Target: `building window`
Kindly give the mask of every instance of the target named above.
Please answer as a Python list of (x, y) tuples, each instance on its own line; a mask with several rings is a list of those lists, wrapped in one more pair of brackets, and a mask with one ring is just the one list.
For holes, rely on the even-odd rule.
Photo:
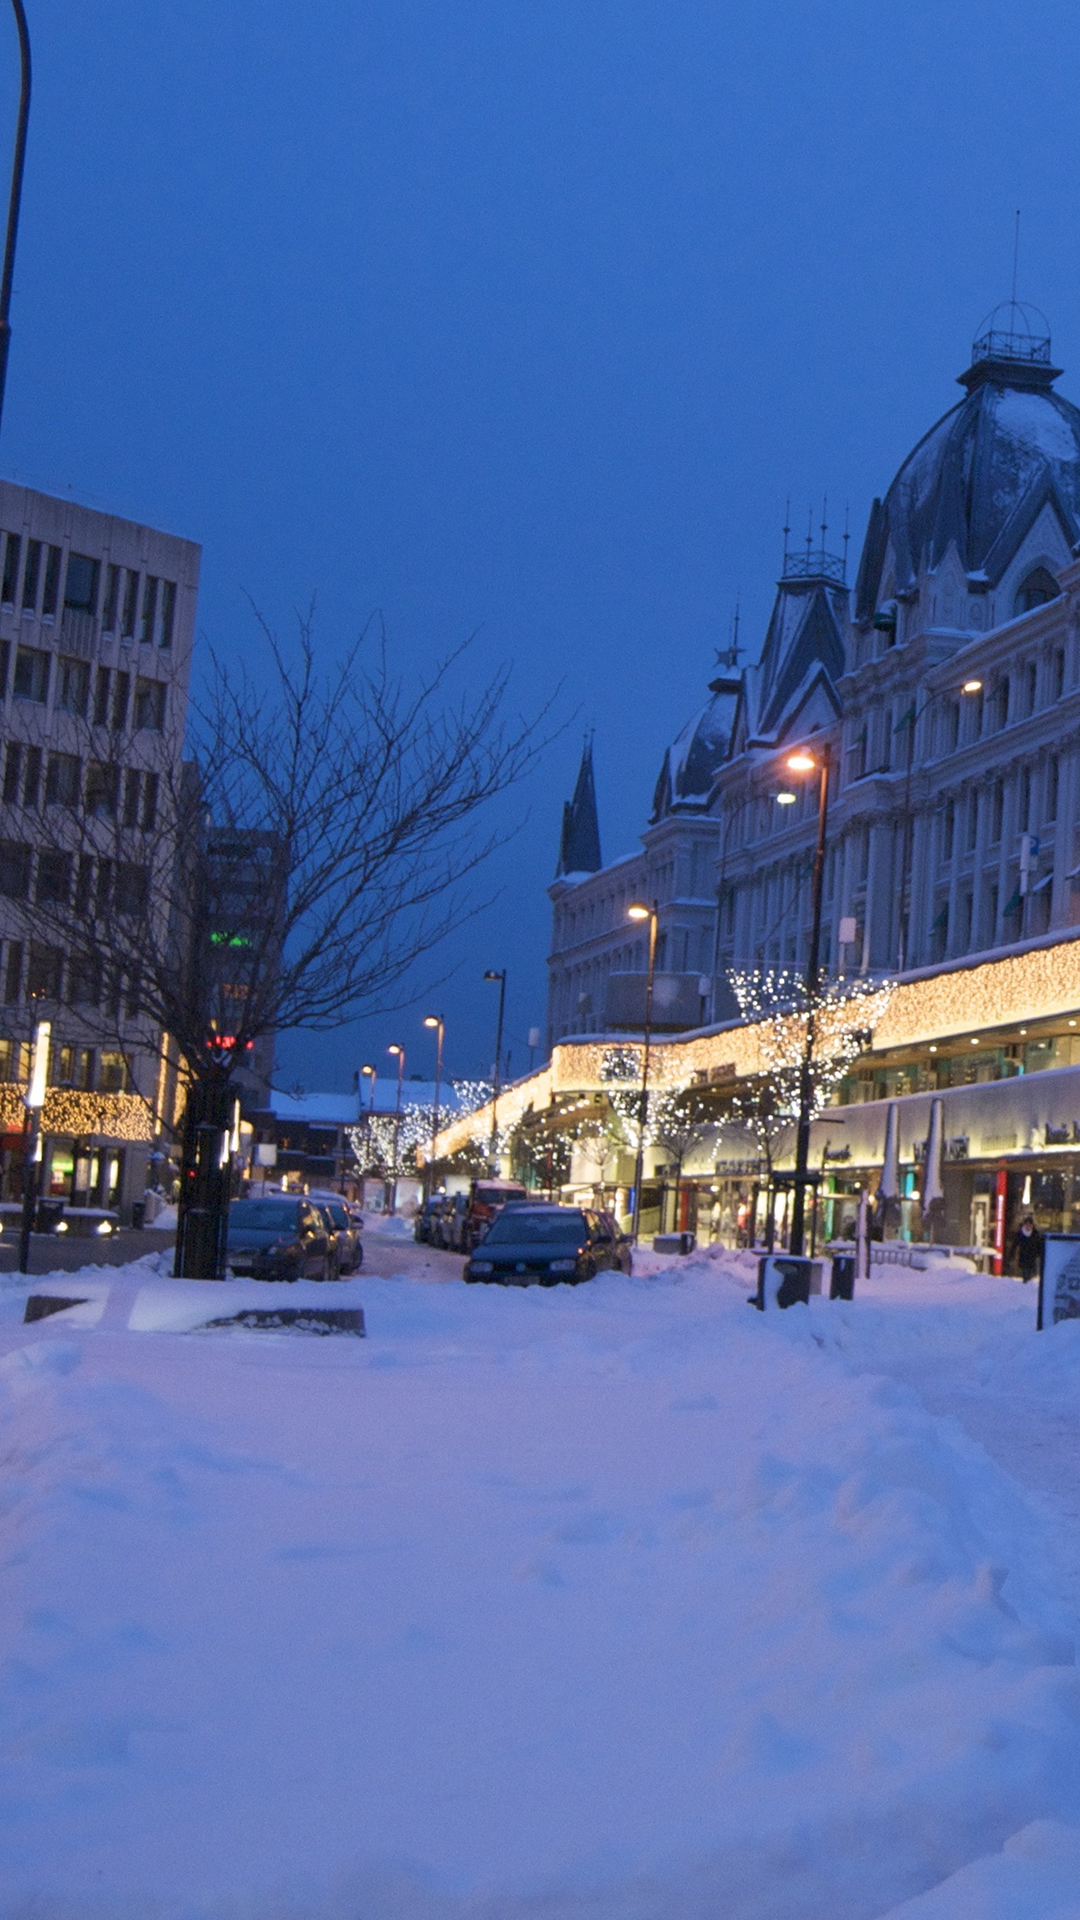
[(4, 769), (3, 800), (5, 805), (18, 805), (19, 796), (22, 756), (22, 750), (18, 743), (12, 742), (7, 745)]
[(81, 764), (78, 756), (62, 753), (50, 753), (46, 767), (45, 796), (46, 805), (57, 804), (73, 808), (78, 806), (81, 782)]
[(118, 671), (115, 676), (112, 718), (112, 727), (117, 733), (122, 732), (127, 723), (131, 678), (130, 674), (124, 671)]
[(1037, 665), (1036, 661), (1029, 661), (1025, 669), (1025, 690), (1026, 694), (1025, 713), (1029, 715), (1035, 711), (1037, 699)]
[(21, 1000), (21, 986), (23, 967), (23, 942), (10, 940), (5, 943), (4, 962), (4, 999), (7, 1004), (13, 1004)]
[(1010, 686), (1008, 677), (1001, 680), (995, 689), (993, 697), (993, 724), (996, 729), (1002, 729), (1007, 726), (1009, 717), (1009, 704)]
[(24, 612), (36, 613), (41, 564), (42, 545), (40, 541), (30, 540), (27, 545), (27, 553), (22, 595), (22, 607)]
[(115, 564), (109, 563), (106, 573), (106, 584), (102, 623), (103, 632), (111, 633), (115, 632), (119, 608), (119, 600), (122, 569)]
[(149, 644), (153, 642), (157, 608), (157, 599), (159, 583), (157, 577), (147, 576), (144, 585), (141, 626), (141, 642)]
[(1003, 829), (1004, 805), (1004, 784), (1001, 778), (994, 781), (991, 790), (990, 837), (992, 844), (1000, 842)]
[(62, 656), (58, 663), (58, 680), (54, 706), (59, 710), (82, 717), (86, 716), (89, 697), (90, 668), (87, 662)]
[(136, 681), (135, 691), (134, 724), (136, 730), (162, 731), (164, 725), (166, 688), (164, 682), (139, 677)]
[(1065, 678), (1065, 655), (1063, 649), (1057, 649), (1052, 657), (1052, 693), (1051, 698), (1054, 703), (1063, 697)]
[(32, 941), (30, 945), (26, 987), (27, 997), (56, 1001), (60, 1000), (62, 963), (62, 955), (59, 949), (49, 945)]
[(16, 700), (45, 704), (48, 696), (51, 655), (43, 650), (21, 647), (16, 648), (13, 691)]
[(11, 649), (9, 641), (0, 641), (0, 701), (6, 700), (7, 695)]
[(41, 773), (42, 769), (42, 750), (36, 747), (28, 747), (25, 752), (25, 768), (23, 790), (23, 806), (28, 809), (37, 807), (40, 799)]
[(88, 556), (71, 552), (68, 559), (65, 585), (64, 604), (66, 609), (93, 615), (96, 611), (99, 569), (99, 561)]
[(867, 731), (864, 724), (859, 732), (851, 739), (847, 754), (847, 779), (849, 783), (862, 778), (866, 773)]
[(66, 905), (71, 898), (72, 855), (56, 850), (47, 850), (39, 854), (35, 898), (37, 905)]
[(148, 869), (144, 866), (129, 862), (122, 862), (117, 865), (114, 893), (114, 906), (117, 913), (132, 916), (140, 916), (145, 913), (148, 899)]
[(140, 779), (139, 771), (129, 768), (125, 773), (124, 792), (123, 826), (132, 830), (138, 826), (138, 810)]
[(155, 772), (146, 772), (143, 779), (142, 817), (141, 824), (144, 831), (152, 831), (155, 827), (157, 818), (159, 777)]
[(50, 545), (47, 553), (44, 588), (42, 604), (42, 617), (50, 619), (55, 617), (58, 602), (60, 569), (62, 553), (61, 547)]
[(0, 582), (0, 600), (4, 605), (15, 606), (21, 550), (21, 537), (9, 533), (4, 536), (4, 552), (2, 578)]
[(77, 953), (73, 956), (69, 972), (69, 997), (72, 1005), (98, 1006), (100, 1002), (101, 991), (100, 965), (93, 954)]
[(164, 580), (161, 587), (161, 624), (159, 645), (163, 648), (171, 647), (174, 634), (177, 586), (175, 582)]
[(125, 1092), (127, 1084), (127, 1070), (123, 1052), (102, 1050), (99, 1057), (98, 1086), (102, 1092)]
[(1047, 762), (1044, 818), (1046, 822), (1056, 822), (1058, 807), (1059, 771), (1059, 763), (1056, 756), (1052, 756)]
[(8, 840), (0, 840), (0, 895), (7, 898), (24, 900), (28, 897), (31, 853), (30, 847), (24, 843)]
[(135, 570), (127, 569), (125, 581), (121, 630), (121, 638), (130, 639), (134, 637), (139, 583), (139, 573)]
[(1025, 577), (1016, 593), (1013, 610), (1014, 617), (1028, 612), (1057, 598), (1061, 591), (1059, 584), (1046, 568), (1040, 566)]
[(113, 764), (91, 761), (87, 767), (85, 804), (87, 812), (94, 818), (114, 818), (117, 810), (119, 782), (119, 769)]
[(104, 726), (108, 725), (108, 705), (111, 674), (107, 667), (99, 666), (96, 671), (94, 711), (94, 726)]
[(1031, 774), (1029, 769), (1025, 768), (1021, 773), (1019, 787), (1019, 799), (1017, 831), (1023, 833), (1028, 831), (1031, 813)]
[(977, 788), (970, 793), (967, 804), (965, 849), (968, 853), (974, 851), (976, 845), (978, 830), (979, 797)]
[(75, 880), (75, 888), (74, 911), (77, 918), (85, 918), (90, 910), (93, 874), (93, 859), (91, 855), (83, 854), (79, 856)]

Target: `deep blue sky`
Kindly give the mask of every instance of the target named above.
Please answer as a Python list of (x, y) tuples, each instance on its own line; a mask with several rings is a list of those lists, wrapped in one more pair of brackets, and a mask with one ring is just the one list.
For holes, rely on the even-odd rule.
[[(246, 593), (280, 626), (316, 591), (328, 646), (381, 608), (401, 662), (420, 665), (479, 627), (478, 673), (511, 657), (523, 704), (565, 679), (564, 712), (580, 712), (521, 801), (528, 825), (486, 880), (498, 897), (446, 958), (460, 971), (441, 991), (451, 1068), (472, 1073), (490, 1058), (495, 994), (478, 979), (485, 965), (510, 968), (508, 1036), (520, 1071), (527, 1027), (543, 1020), (548, 881), (584, 724), (594, 724), (605, 858), (634, 846), (665, 744), (697, 705), (740, 596), (746, 645), (756, 655), (769, 611), (787, 495), (797, 523), (826, 489), (834, 521), (850, 501), (855, 559), (869, 504), (916, 438), (953, 400), (977, 322), (1009, 289), (1013, 208), (1023, 208), (1019, 291), (1049, 312), (1066, 392), (1080, 396), (1080, 192), (1075, 105), (1080, 19), (1064, 0), (1044, 0), (1032, 16), (1013, 1), (732, 5), (710, 0), (325, 0), (306, 8), (270, 0), (29, 0), (37, 70), (0, 467), (11, 476), (190, 535), (204, 545), (201, 634), (238, 655), (251, 643)], [(330, 1088), (400, 1033), (413, 1071), (430, 1067), (420, 1008), (340, 1036), (284, 1044), (285, 1080)], [(14, 114), (15, 35), (0, 18), (0, 106)]]

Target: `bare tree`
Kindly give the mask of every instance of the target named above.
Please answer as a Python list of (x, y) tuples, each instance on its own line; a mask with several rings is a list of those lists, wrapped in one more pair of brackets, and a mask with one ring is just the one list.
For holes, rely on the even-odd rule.
[(50, 958), (44, 997), (75, 1004), (82, 1025), (143, 1048), (150, 1034), (168, 1035), (186, 1092), (176, 1272), (206, 1278), (222, 1271), (228, 1187), (227, 1137), (233, 1121), (237, 1070), (281, 1031), (331, 1029), (350, 1018), (400, 1005), (407, 978), (469, 911), (468, 880), (513, 829), (490, 824), (491, 803), (522, 779), (543, 750), (549, 706), (533, 719), (507, 717), (508, 674), (468, 675), (468, 647), (457, 648), (427, 676), (408, 683), (390, 665), (383, 635), (368, 633), (335, 664), (322, 664), (307, 620), (289, 648), (261, 624), (262, 646), (239, 671), (216, 657), (189, 714), (187, 757), (158, 750), (150, 785), (135, 741), (86, 710), (79, 751), (66, 755), (63, 792), (37, 835), (36, 884), (8, 906), (25, 923), (27, 939)]

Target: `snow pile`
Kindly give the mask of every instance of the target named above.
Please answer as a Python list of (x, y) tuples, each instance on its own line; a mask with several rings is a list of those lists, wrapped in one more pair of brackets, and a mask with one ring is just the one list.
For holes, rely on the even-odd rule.
[(914, 1392), (994, 1413), (1018, 1394), (1076, 1422), (1080, 1328), (1033, 1335), (1030, 1291), (976, 1278), (892, 1272), (855, 1300), (764, 1317), (748, 1309), (749, 1262), (705, 1253), (643, 1274), (548, 1292), (359, 1280), (369, 1339), (316, 1341), (280, 1334), (182, 1335), (169, 1283), (130, 1275), (143, 1327), (0, 1324), (0, 1439), (5, 1459), (0, 1917), (48, 1920), (633, 1920), (1066, 1919), (1080, 1840), (1070, 1829), (1080, 1790), (1080, 1687), (1050, 1508), (1029, 1497), (954, 1419), (939, 1419)]

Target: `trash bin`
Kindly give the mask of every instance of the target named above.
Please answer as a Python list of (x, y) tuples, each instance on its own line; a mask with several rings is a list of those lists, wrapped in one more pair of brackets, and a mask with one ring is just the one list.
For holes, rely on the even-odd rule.
[(653, 1236), (653, 1250), (658, 1253), (673, 1253), (683, 1257), (690, 1254), (696, 1250), (696, 1234), (692, 1231), (677, 1231)]
[(809, 1304), (814, 1262), (803, 1256), (765, 1254), (759, 1257), (757, 1294), (750, 1297), (751, 1303), (762, 1311), (788, 1307), (798, 1303)]
[(64, 1200), (60, 1198), (40, 1198), (37, 1203), (35, 1225), (35, 1230), (40, 1233), (55, 1233), (64, 1213)]
[(131, 1225), (134, 1230), (141, 1230), (145, 1224), (146, 1206), (145, 1200), (140, 1200), (133, 1203), (131, 1211)]
[(831, 1272), (830, 1299), (853, 1300), (856, 1272), (856, 1257), (851, 1252), (833, 1255)]

